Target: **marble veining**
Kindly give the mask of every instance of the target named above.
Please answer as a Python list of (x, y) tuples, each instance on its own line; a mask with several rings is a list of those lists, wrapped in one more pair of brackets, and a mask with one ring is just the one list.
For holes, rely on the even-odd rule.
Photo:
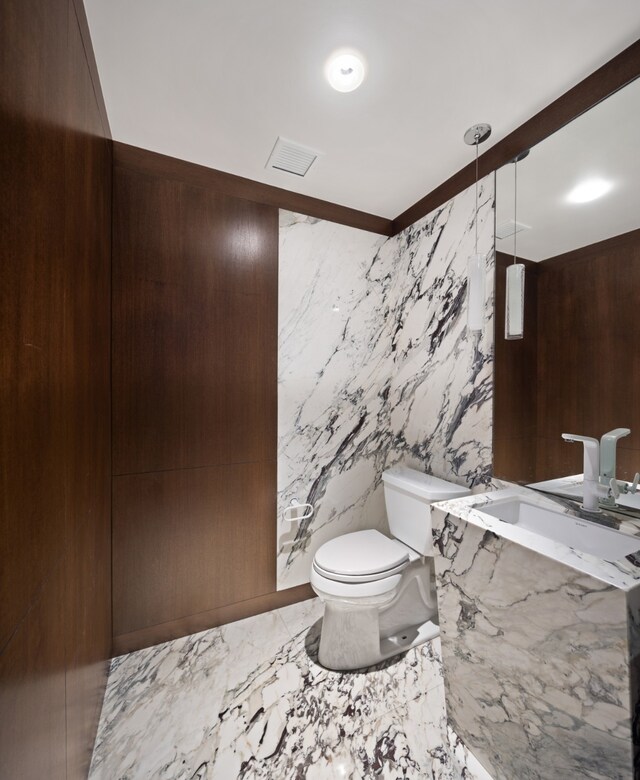
[(172, 778), (176, 780), (232, 780), (236, 777), (301, 780), (428, 778), (435, 780), (492, 780), (447, 725), (439, 641), (430, 642), (395, 659), (363, 671), (345, 674), (325, 670), (316, 663), (322, 607), (316, 599), (117, 658), (113, 660), (90, 776), (91, 780), (136, 780), (144, 778)]
[[(493, 244), (494, 176), (481, 182), (478, 227), (479, 251), (488, 255), (485, 328), (480, 336), (470, 336), (466, 328), (465, 308), (467, 259), (474, 249), (475, 195), (472, 187), (392, 239), (286, 212), (281, 212), (279, 276), (278, 549), (278, 588), (286, 588), (308, 581), (313, 554), (323, 542), (338, 535), (363, 528), (387, 529), (380, 476), (383, 469), (400, 461), (470, 487), (487, 483), (491, 472), (493, 324)], [(315, 515), (311, 519), (291, 524), (282, 519), (282, 512), (293, 498), (315, 505)]]
[[(434, 536), (438, 550), (436, 569), (447, 708), (451, 725), (496, 780), (559, 778), (605, 780), (634, 779), (634, 731), (638, 713), (637, 694), (638, 664), (638, 608), (640, 604), (637, 560), (632, 556), (611, 563), (482, 513), (483, 506), (511, 495), (523, 495), (536, 504), (574, 516), (585, 516), (576, 506), (521, 488), (514, 487), (494, 493), (442, 502), (433, 506)], [(600, 522), (637, 535), (629, 523), (604, 516)]]

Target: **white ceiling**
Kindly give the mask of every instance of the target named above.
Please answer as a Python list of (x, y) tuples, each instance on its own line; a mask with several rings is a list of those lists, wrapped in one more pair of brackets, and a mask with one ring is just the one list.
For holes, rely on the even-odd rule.
[[(518, 164), (517, 220), (531, 228), (517, 233), (517, 252), (519, 256), (536, 261), (544, 260), (562, 253), (640, 228), (640, 79), (637, 79), (533, 148), (529, 156)], [(496, 226), (514, 217), (514, 166), (509, 164), (497, 171), (496, 208)], [(600, 198), (586, 203), (572, 203), (567, 200), (568, 193), (578, 184), (592, 178), (603, 179), (612, 185), (611, 190)], [(497, 250), (513, 254), (513, 237), (497, 241)]]
[[(472, 150), (461, 140), (465, 130), (476, 122), (490, 122), (494, 130), (485, 150), (640, 36), (640, 2), (633, 0), (338, 0), (86, 0), (88, 17), (113, 137), (117, 140), (369, 212), (392, 219), (471, 160)], [(362, 51), (369, 69), (364, 84), (353, 93), (338, 93), (330, 88), (322, 71), (330, 53), (345, 46)], [(278, 134), (324, 153), (305, 178), (263, 168)]]

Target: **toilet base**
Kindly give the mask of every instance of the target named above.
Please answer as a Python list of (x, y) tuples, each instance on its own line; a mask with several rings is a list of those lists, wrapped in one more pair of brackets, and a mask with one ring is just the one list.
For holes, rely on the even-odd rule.
[(322, 625), (318, 658), (320, 664), (325, 668), (337, 671), (346, 671), (360, 669), (372, 666), (439, 636), (440, 632), (435, 611), (431, 618), (422, 623), (404, 628), (394, 634), (384, 637), (380, 636), (378, 619), (379, 609), (375, 607), (350, 609), (341, 604), (325, 602), (324, 616)]
[(380, 641), (380, 649), (382, 656), (382, 660), (392, 657), (397, 654), (402, 653), (427, 641), (434, 639), (440, 635), (440, 629), (437, 623), (437, 615), (433, 620), (429, 620), (419, 625), (407, 628), (395, 635), (384, 638)]
[(312, 585), (324, 603), (324, 617), (321, 632), (319, 651), (319, 661), (322, 666), (337, 671), (355, 670), (369, 667), (439, 636), (439, 630), (433, 573), (432, 559), (416, 559), (403, 572), (400, 584), (388, 593), (362, 598), (336, 598), (318, 588), (318, 578), (312, 578)]

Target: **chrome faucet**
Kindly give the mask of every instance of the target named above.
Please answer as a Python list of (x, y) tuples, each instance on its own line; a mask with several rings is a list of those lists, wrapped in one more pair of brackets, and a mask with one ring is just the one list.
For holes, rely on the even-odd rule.
[(616, 451), (617, 441), (621, 438), (627, 436), (632, 432), (627, 428), (618, 428), (602, 435), (600, 442), (600, 483), (606, 486), (610, 485), (612, 479), (616, 480)]
[(569, 442), (582, 442), (584, 455), (583, 468), (583, 499), (582, 508), (590, 512), (600, 512), (599, 503), (600, 486), (599, 479), (600, 474), (599, 467), (599, 450), (600, 446), (598, 440), (592, 437), (563, 433), (562, 438)]

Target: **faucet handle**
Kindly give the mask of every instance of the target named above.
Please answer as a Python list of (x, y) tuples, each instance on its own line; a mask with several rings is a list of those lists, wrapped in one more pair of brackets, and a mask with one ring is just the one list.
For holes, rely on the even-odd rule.
[(633, 481), (631, 485), (628, 489), (628, 492), (634, 494), (637, 492), (638, 485), (640, 481), (640, 473), (638, 472), (637, 472), (634, 477)]
[(620, 496), (620, 489), (617, 480), (612, 477), (609, 483), (611, 492), (611, 494), (616, 502)]

